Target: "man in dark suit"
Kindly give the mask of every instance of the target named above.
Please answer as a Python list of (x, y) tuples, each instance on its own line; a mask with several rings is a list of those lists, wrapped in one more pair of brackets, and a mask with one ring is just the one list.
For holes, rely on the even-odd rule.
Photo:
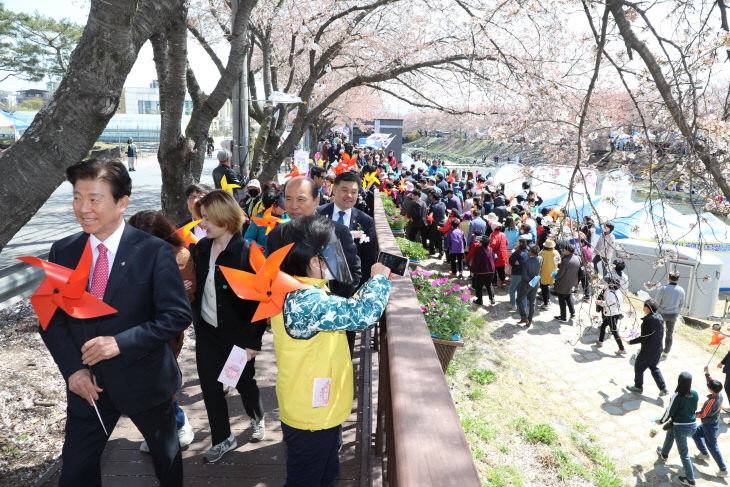
[(362, 232), (352, 236), (361, 262), (362, 276), (360, 284), (364, 283), (370, 276), (370, 270), (376, 259), (376, 236), (374, 222), (370, 216), (354, 207), (358, 199), (358, 193), (360, 186), (360, 179), (358, 175), (350, 171), (342, 173), (335, 178), (334, 187), (334, 202), (323, 205), (317, 209), (317, 213), (348, 227), (351, 233)]
[[(306, 215), (314, 215), (318, 206), (318, 193), (316, 184), (312, 179), (305, 176), (298, 176), (289, 180), (285, 187), (285, 204), (287, 215), (293, 220)], [(336, 236), (342, 246), (350, 272), (356, 284), (346, 284), (335, 281), (331, 282), (329, 287), (333, 294), (343, 297), (351, 297), (358, 288), (361, 277), (361, 265), (357, 250), (348, 227), (334, 222)], [(268, 255), (281, 247), (280, 224), (270, 232), (267, 242)]]
[(157, 476), (162, 486), (181, 486), (183, 474), (180, 449), (171, 398), (181, 386), (181, 374), (168, 341), (177, 336), (192, 322), (191, 310), (172, 248), (169, 244), (126, 224), (123, 217), (131, 192), (131, 180), (124, 166), (117, 162), (103, 162), (91, 159), (76, 164), (67, 169), (67, 177), (74, 187), (73, 209), (84, 232), (61, 239), (51, 247), (49, 261), (70, 268), (76, 268), (88, 241), (94, 254), (89, 281), (89, 292), (116, 309), (116, 313), (93, 319), (75, 319), (59, 309), (41, 335), (67, 383), (67, 419), (60, 486), (101, 486), (100, 459), (108, 438), (93, 407), (95, 402), (107, 431), (111, 434), (121, 414), (129, 415), (148, 443)]

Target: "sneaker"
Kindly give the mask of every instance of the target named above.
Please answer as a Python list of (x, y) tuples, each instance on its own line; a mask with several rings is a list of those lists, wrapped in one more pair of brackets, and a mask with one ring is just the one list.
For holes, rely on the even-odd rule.
[(666, 360), (668, 356), (668, 353), (667, 352), (663, 352), (661, 355), (660, 361), (661, 360)]
[(659, 391), (659, 396), (665, 396), (669, 394), (669, 393), (667, 389), (663, 389)]
[(558, 321), (559, 322), (563, 323), (567, 323), (569, 321), (565, 318), (560, 316), (554, 316), (554, 319)]
[(188, 419), (187, 415), (185, 415), (185, 422), (182, 427), (177, 430), (180, 447), (183, 448), (191, 444), (194, 438), (194, 432), (193, 428)]
[(603, 342), (601, 341), (596, 341), (595, 347), (596, 346), (597, 348), (601, 348), (603, 346)]
[(547, 310), (549, 306), (546, 304), (543, 304), (539, 305), (539, 307), (541, 310)]
[(728, 471), (726, 470), (718, 470), (716, 476), (721, 477), (727, 477), (728, 475)]
[(209, 450), (204, 453), (203, 457), (205, 462), (210, 463), (215, 463), (221, 459), (224, 454), (237, 448), (237, 442), (232, 432), (229, 437), (225, 440), (219, 444), (215, 445)]
[(660, 446), (657, 446), (656, 451), (659, 461), (664, 462), (666, 461), (668, 457), (664, 455), (663, 456), (662, 449)]
[(622, 355), (627, 353), (628, 352), (624, 349), (620, 349), (616, 352), (619, 354), (623, 354)]
[(691, 479), (687, 479), (689, 478), (683, 476), (679, 476), (678, 479), (680, 484), (686, 486), (695, 486), (696, 484), (695, 480)]
[(140, 445), (140, 449), (139, 447), (140, 452), (146, 453), (150, 453), (150, 450), (146, 441), (143, 441)]
[(705, 453), (699, 452), (695, 454), (695, 458), (703, 460), (709, 459), (710, 457), (711, 456), (707, 453)]
[(490, 304), (491, 306), (495, 306), (496, 305), (496, 301), (492, 300), (491, 299)]
[(642, 393), (643, 391), (643, 389), (635, 386), (633, 385), (627, 385), (626, 388), (628, 390), (631, 392), (638, 393)]
[(225, 395), (229, 393), (229, 392), (233, 390), (233, 387), (226, 385), (224, 385), (223, 390), (223, 394)]
[(252, 431), (250, 437), (251, 441), (261, 441), (265, 439), (265, 425), (264, 418), (262, 418), (258, 421), (252, 418), (250, 422)]
[(483, 301), (477, 300), (475, 299), (473, 302), (473, 304), (481, 306), (483, 305)]

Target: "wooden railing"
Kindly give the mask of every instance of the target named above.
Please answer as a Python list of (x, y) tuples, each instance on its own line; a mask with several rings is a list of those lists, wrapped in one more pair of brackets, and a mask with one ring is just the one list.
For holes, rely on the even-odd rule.
[[(388, 305), (374, 337), (379, 353), (379, 373), (375, 441), (375, 452), (382, 460), (383, 484), (391, 486), (457, 486), (461, 487), (480, 486), (479, 477), (443, 372), (410, 279), (395, 277)], [(377, 193), (374, 199), (374, 216), (379, 250), (401, 256), (398, 246), (386, 220), (381, 200)]]

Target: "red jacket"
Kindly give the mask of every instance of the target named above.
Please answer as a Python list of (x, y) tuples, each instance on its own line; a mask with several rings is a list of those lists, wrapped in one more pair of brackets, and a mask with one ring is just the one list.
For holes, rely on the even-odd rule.
[(499, 229), (492, 232), (490, 239), (490, 248), (494, 251), (497, 256), (495, 263), (495, 267), (504, 267), (507, 263), (509, 256), (507, 248), (507, 238)]

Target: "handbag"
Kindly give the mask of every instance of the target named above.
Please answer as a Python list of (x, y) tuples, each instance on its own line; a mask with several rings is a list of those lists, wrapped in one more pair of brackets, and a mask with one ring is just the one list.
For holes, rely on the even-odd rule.
[(662, 428), (665, 431), (667, 431), (673, 428), (673, 420), (670, 420), (664, 424)]

